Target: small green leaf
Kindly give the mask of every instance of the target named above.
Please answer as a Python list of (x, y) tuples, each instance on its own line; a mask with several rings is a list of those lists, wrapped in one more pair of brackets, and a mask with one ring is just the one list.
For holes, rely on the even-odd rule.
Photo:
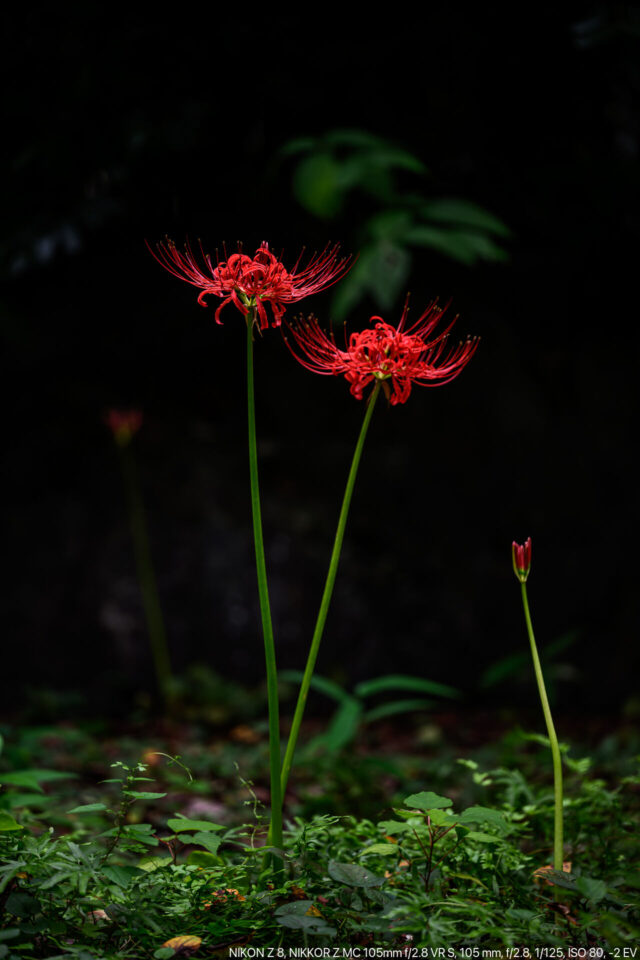
[(313, 934), (327, 936), (335, 936), (336, 930), (328, 925), (325, 919), (319, 915), (312, 901), (302, 900), (284, 904), (276, 909), (274, 916), (278, 923), (292, 929), (301, 929), (307, 934)]
[(328, 866), (328, 872), (330, 877), (335, 880), (349, 886), (366, 888), (381, 886), (384, 882), (384, 878), (376, 875), (358, 864), (342, 863), (330, 859)]
[(505, 834), (508, 830), (508, 826), (502, 813), (493, 809), (480, 806), (472, 806), (457, 817), (458, 821), (462, 824), (483, 824), (492, 826), (501, 834)]
[(189, 842), (195, 844), (202, 846), (212, 854), (216, 854), (223, 839), (219, 836), (214, 836), (209, 832), (196, 832)]
[(41, 908), (39, 901), (28, 893), (20, 891), (14, 891), (9, 896), (6, 902), (5, 907), (6, 912), (13, 916), (17, 916), (22, 918), (31, 917), (40, 912)]
[(104, 803), (92, 803), (78, 806), (68, 811), (68, 814), (85, 813), (89, 813), (101, 811), (108, 809)]
[(593, 879), (583, 875), (576, 879), (575, 886), (582, 895), (594, 903), (597, 903), (607, 896), (607, 887), (603, 880)]
[(190, 852), (187, 858), (187, 864), (202, 867), (206, 869), (213, 869), (218, 868), (223, 861), (220, 857), (208, 852), (200, 850), (197, 850)]
[(146, 800), (152, 800), (164, 798), (168, 794), (158, 792), (136, 791), (124, 790), (125, 795), (133, 799)]
[(118, 886), (124, 889), (128, 887), (135, 877), (144, 876), (145, 871), (137, 867), (132, 866), (110, 865), (104, 867), (102, 871), (106, 877)]
[[(478, 831), (469, 830), (465, 837), (468, 839), (475, 840), (476, 842), (485, 843), (501, 843), (504, 841), (499, 837)], [(463, 826), (461, 829), (466, 830)]]
[(404, 805), (412, 809), (417, 809), (425, 811), (444, 808), (452, 806), (453, 801), (448, 798), (440, 796), (430, 791), (415, 794), (408, 797), (403, 801)]
[(428, 811), (428, 813), (432, 826), (443, 826), (450, 827), (456, 822), (456, 818), (452, 811), (449, 808), (445, 809), (439, 808), (433, 809), (433, 808)]
[(362, 857), (371, 854), (386, 856), (398, 854), (398, 844), (379, 842), (381, 843), (375, 843), (363, 849), (360, 855)]
[(402, 821), (390, 820), (377, 822), (378, 827), (382, 829), (386, 835), (394, 836), (396, 834), (412, 830), (411, 824)]
[(178, 817), (180, 818), (172, 818), (167, 821), (167, 827), (175, 833), (190, 831), (217, 831), (225, 829), (221, 825), (202, 820), (194, 820)]
[(138, 863), (138, 867), (142, 870), (148, 873), (153, 872), (166, 866), (172, 863), (172, 859), (169, 855), (168, 857), (149, 857), (141, 859)]
[(22, 825), (17, 822), (10, 814), (3, 810), (0, 810), (0, 832), (19, 831), (25, 829)]

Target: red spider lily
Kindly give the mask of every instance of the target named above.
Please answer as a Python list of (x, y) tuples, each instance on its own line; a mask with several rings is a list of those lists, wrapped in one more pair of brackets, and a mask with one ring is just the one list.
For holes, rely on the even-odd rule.
[(512, 544), (512, 557), (514, 573), (521, 583), (526, 582), (531, 568), (531, 552), (532, 544), (530, 536), (523, 545), (519, 545), (515, 540)]
[(165, 243), (157, 244), (157, 253), (149, 247), (154, 257), (173, 275), (199, 288), (198, 303), (207, 307), (206, 296), (211, 295), (223, 298), (215, 313), (216, 322), (221, 323), (220, 314), (223, 307), (232, 302), (246, 318), (251, 310), (257, 310), (261, 331), (270, 326), (265, 304), (270, 303), (273, 314), (273, 326), (280, 326), (287, 305), (299, 301), (336, 283), (350, 268), (350, 258), (338, 259), (339, 245), (328, 246), (320, 253), (313, 256), (304, 268), (298, 269), (302, 254), (289, 272), (279, 259), (270, 252), (268, 243), (263, 242), (253, 258), (243, 253), (240, 244), (237, 253), (214, 265), (210, 256), (200, 250), (204, 266), (200, 265), (190, 245), (186, 244), (183, 251), (179, 251), (174, 243), (168, 239)]
[(456, 318), (442, 331), (429, 340), (445, 310), (432, 303), (412, 326), (405, 329), (408, 307), (407, 299), (399, 325), (395, 328), (378, 316), (370, 317), (374, 328), (351, 334), (344, 350), (338, 348), (332, 333), (329, 337), (320, 327), (314, 316), (290, 327), (295, 342), (304, 355), (303, 358), (291, 347), (293, 353), (302, 365), (313, 372), (329, 375), (343, 374), (351, 385), (350, 392), (358, 399), (362, 399), (364, 390), (368, 384), (379, 380), (392, 406), (406, 401), (410, 395), (412, 383), (427, 386), (436, 386), (454, 379), (468, 362), (477, 348), (478, 338), (470, 338), (448, 350), (448, 336)]
[(141, 411), (135, 410), (120, 411), (115, 409), (110, 409), (105, 416), (105, 423), (111, 431), (116, 441), (120, 446), (124, 446), (128, 444), (134, 435), (141, 427), (143, 420), (143, 415)]

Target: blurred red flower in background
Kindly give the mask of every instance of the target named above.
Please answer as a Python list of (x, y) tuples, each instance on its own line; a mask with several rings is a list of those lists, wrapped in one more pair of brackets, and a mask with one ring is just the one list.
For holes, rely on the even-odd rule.
[(302, 365), (313, 372), (328, 375), (343, 375), (351, 385), (350, 391), (358, 399), (362, 399), (364, 390), (368, 384), (379, 381), (392, 406), (407, 401), (413, 384), (435, 386), (448, 382), (457, 376), (472, 357), (478, 345), (478, 338), (469, 338), (449, 348), (449, 334), (456, 318), (441, 332), (430, 339), (445, 310), (432, 303), (412, 326), (405, 329), (408, 310), (407, 300), (398, 327), (393, 327), (377, 315), (370, 318), (373, 328), (351, 334), (344, 350), (337, 347), (333, 334), (327, 336), (313, 315), (290, 326), (291, 334), (302, 356), (289, 344), (294, 355)]
[(116, 441), (120, 446), (124, 446), (129, 443), (132, 438), (142, 425), (143, 421), (143, 415), (141, 411), (136, 409), (128, 410), (120, 410), (112, 409), (107, 412), (104, 419), (106, 424), (111, 431)]
[(210, 295), (223, 298), (215, 313), (215, 319), (219, 324), (221, 309), (232, 302), (245, 317), (254, 309), (257, 313), (261, 329), (266, 329), (270, 322), (264, 305), (270, 304), (273, 315), (273, 326), (279, 326), (287, 305), (319, 292), (340, 280), (351, 266), (350, 257), (338, 259), (339, 245), (327, 246), (320, 254), (314, 254), (305, 267), (299, 269), (302, 253), (289, 272), (277, 257), (270, 252), (268, 243), (263, 242), (252, 258), (243, 253), (240, 244), (237, 253), (214, 265), (210, 256), (201, 251), (204, 266), (200, 265), (189, 244), (180, 252), (172, 241), (167, 239), (165, 243), (158, 244), (156, 251), (149, 247), (154, 257), (173, 275), (199, 288), (198, 303), (207, 307), (206, 297)]

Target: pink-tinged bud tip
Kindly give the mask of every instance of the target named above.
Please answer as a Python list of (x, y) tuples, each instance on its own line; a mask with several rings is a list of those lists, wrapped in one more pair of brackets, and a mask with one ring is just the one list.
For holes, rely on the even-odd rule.
[(531, 568), (531, 549), (532, 545), (530, 537), (521, 545), (514, 540), (512, 544), (512, 559), (514, 572), (519, 581), (522, 583), (526, 582)]
[(143, 420), (143, 415), (141, 411), (137, 410), (130, 410), (124, 411), (112, 409), (107, 412), (104, 419), (107, 426), (112, 433), (117, 444), (122, 447), (126, 446), (141, 427)]

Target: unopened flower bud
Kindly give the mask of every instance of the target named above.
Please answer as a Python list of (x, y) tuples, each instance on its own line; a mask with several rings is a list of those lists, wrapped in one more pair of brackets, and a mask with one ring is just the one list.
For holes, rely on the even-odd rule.
[(141, 427), (143, 420), (143, 415), (141, 411), (137, 410), (120, 411), (113, 409), (108, 411), (105, 417), (105, 423), (111, 431), (117, 444), (122, 447), (128, 445), (134, 435)]
[(520, 582), (524, 583), (528, 578), (531, 566), (531, 538), (529, 537), (522, 546), (514, 541), (512, 544), (512, 557), (514, 573)]

